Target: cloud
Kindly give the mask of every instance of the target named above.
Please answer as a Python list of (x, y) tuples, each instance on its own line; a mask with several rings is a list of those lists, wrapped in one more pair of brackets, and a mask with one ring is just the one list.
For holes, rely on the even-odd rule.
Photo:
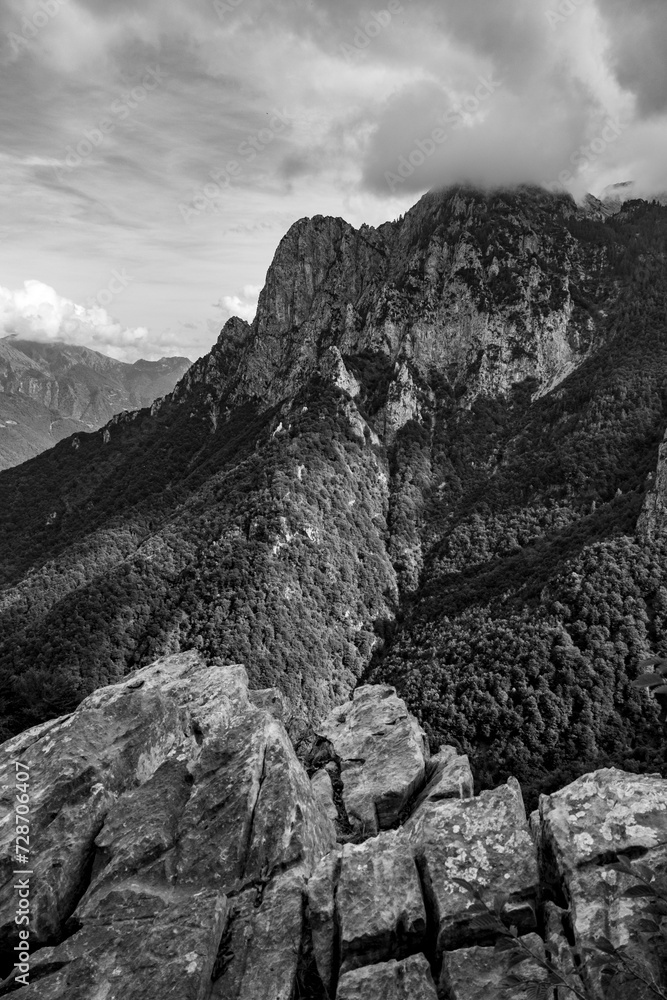
[[(85, 302), (113, 270), (127, 268), (135, 282), (112, 303), (97, 303), (105, 315), (76, 328), (92, 347), (110, 351), (175, 352), (196, 356), (216, 340), (211, 328), (231, 310), (251, 317), (256, 302), (244, 287), (261, 285), (277, 243), (292, 222), (308, 214), (344, 215), (353, 225), (376, 224), (403, 213), (427, 188), (460, 182), (483, 184), (551, 183), (563, 175), (575, 193), (634, 178), (646, 195), (667, 190), (667, 4), (662, 0), (375, 0), (217, 0), (117, 0), (57, 0), (56, 15), (25, 26), (44, 1), (6, 0), (0, 7), (0, 84), (4, 99), (0, 133), (0, 282), (17, 289), (34, 273), (52, 288), (65, 290), (70, 304)], [(161, 69), (160, 84), (138, 100), (132, 94), (152, 66)], [(277, 109), (288, 123), (272, 139), (266, 130)], [(477, 98), (482, 79), (495, 81), (491, 93)], [(229, 183), (220, 180), (232, 160), (238, 165)], [(431, 151), (434, 129), (446, 135)], [(623, 127), (608, 141), (610, 122)], [(182, 213), (196, 199), (202, 210)], [(135, 330), (161, 331), (134, 338)]]
[(237, 316), (249, 322), (253, 320), (256, 314), (258, 298), (261, 290), (260, 286), (246, 285), (240, 295), (227, 295), (222, 297), (220, 301), (215, 306), (222, 311), (222, 323), (232, 316)]
[(23, 288), (13, 291), (0, 286), (0, 328), (4, 336), (13, 335), (19, 339), (47, 343), (59, 341), (78, 346), (85, 346), (119, 360), (132, 362), (141, 358), (156, 360), (165, 355), (169, 338), (162, 339), (151, 336), (145, 327), (128, 328), (114, 320), (100, 304), (80, 305), (60, 295), (52, 288), (36, 280), (27, 280)]
[(650, 117), (667, 111), (667, 13), (667, 6), (663, 0), (633, 0), (632, 4), (624, 0), (596, 0), (608, 27), (610, 65), (620, 84), (636, 95), (638, 112), (643, 117)]

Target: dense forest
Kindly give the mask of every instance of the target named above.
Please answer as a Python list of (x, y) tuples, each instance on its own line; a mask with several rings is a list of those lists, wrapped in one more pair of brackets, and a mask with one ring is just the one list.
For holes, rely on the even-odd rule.
[[(569, 200), (530, 191), (495, 195), (464, 192), (430, 194), (404, 218), (377, 231), (373, 252), (386, 270), (367, 274), (356, 304), (355, 336), (322, 329), (321, 351), (335, 344), (358, 393), (313, 365), (288, 396), (273, 400), (237, 388), (249, 351), (261, 350), (262, 318), (230, 355), (224, 331), (210, 358), (193, 366), (183, 388), (154, 413), (144, 410), (112, 422), (105, 433), (80, 435), (0, 477), (0, 680), (3, 737), (74, 707), (85, 694), (166, 652), (198, 647), (208, 658), (246, 663), (253, 686), (277, 684), (291, 697), (293, 732), (344, 698), (360, 679), (393, 682), (425, 725), (434, 748), (446, 741), (469, 753), (482, 786), (516, 774), (530, 799), (602, 764), (667, 774), (664, 738), (653, 701), (631, 686), (642, 657), (667, 653), (667, 533), (637, 530), (637, 522), (655, 478), (658, 452), (667, 424), (667, 208), (644, 202), (628, 202), (618, 214), (578, 209)], [(558, 337), (569, 364), (549, 368), (533, 350), (535, 337)], [(313, 307), (341, 292), (329, 270)], [(465, 335), (471, 340), (447, 354), (439, 342)], [(398, 327), (410, 330), (412, 349), (390, 339)], [(420, 361), (419, 342), (431, 337), (431, 362)], [(480, 348), (469, 328), (487, 337)], [(404, 403), (408, 375), (412, 403)], [(299, 326), (286, 333), (298, 343)]]

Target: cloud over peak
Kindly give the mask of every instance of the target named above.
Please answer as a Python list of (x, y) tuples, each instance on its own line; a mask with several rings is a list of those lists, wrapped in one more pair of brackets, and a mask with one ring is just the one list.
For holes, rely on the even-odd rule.
[(80, 305), (58, 294), (54, 289), (39, 281), (27, 279), (22, 289), (12, 290), (0, 286), (0, 330), (3, 336), (13, 335), (20, 339), (46, 343), (59, 341), (96, 350), (118, 360), (132, 362), (141, 358), (156, 360), (164, 356), (167, 345), (150, 336), (146, 328), (127, 328), (112, 318), (103, 306), (97, 303)]

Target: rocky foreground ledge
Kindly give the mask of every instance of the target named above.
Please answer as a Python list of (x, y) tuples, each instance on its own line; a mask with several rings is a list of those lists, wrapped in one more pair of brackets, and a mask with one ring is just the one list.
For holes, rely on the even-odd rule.
[[(161, 659), (122, 683), (96, 691), (72, 715), (34, 728), (1, 747), (0, 851), (0, 952), (5, 964), (0, 992), (24, 1000), (320, 1000), (494, 1000), (513, 995), (503, 986), (512, 953), (494, 948), (495, 931), (473, 919), (474, 897), (455, 877), (473, 883), (490, 899), (501, 893), (502, 906), (535, 954), (547, 957), (596, 999), (604, 997), (593, 942), (603, 935), (657, 982), (664, 976), (666, 917), (658, 933), (645, 932), (646, 898), (621, 898), (632, 879), (611, 867), (621, 853), (663, 872), (667, 869), (667, 780), (606, 769), (584, 776), (554, 795), (544, 797), (528, 822), (517, 781), (475, 796), (468, 760), (449, 746), (430, 758), (423, 732), (391, 687), (362, 687), (324, 722), (308, 755), (308, 772), (297, 757), (282, 722), (283, 700), (276, 690), (250, 691), (243, 666), (208, 666), (193, 652)], [(19, 986), (11, 972), (16, 941), (14, 761), (29, 765), (31, 816), (31, 985)], [(639, 986), (626, 985), (619, 997), (642, 997)], [(537, 979), (547, 974), (537, 963), (531, 973)], [(561, 987), (558, 1000), (575, 996)]]

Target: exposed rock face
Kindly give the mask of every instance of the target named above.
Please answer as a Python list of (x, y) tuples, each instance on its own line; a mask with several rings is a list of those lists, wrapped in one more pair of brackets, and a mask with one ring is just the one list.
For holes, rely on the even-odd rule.
[(414, 858), (400, 835), (391, 830), (358, 845), (346, 844), (343, 851), (336, 903), (340, 933), (341, 973), (362, 965), (402, 957), (417, 949), (426, 932), (426, 915), (418, 872)]
[[(507, 1000), (508, 990), (506, 979), (511, 967), (509, 952), (498, 952), (494, 947), (472, 947), (445, 953), (440, 984), (449, 1000)], [(520, 967), (526, 978), (540, 982), (547, 980), (547, 971), (537, 963), (529, 960)], [(526, 946), (537, 956), (544, 959), (545, 954), (543, 941), (535, 934), (528, 934), (524, 939)]]
[(637, 523), (637, 530), (645, 540), (651, 542), (658, 533), (664, 532), (667, 527), (667, 434), (659, 449), (656, 471)]
[(657, 873), (667, 873), (667, 782), (658, 776), (629, 775), (615, 769), (604, 769), (582, 777), (555, 794), (541, 797), (538, 828), (544, 853), (555, 860), (569, 902), (571, 928), (581, 953), (585, 979), (593, 997), (605, 996), (599, 971), (592, 959), (596, 951), (595, 940), (606, 936), (646, 978), (659, 981), (667, 968), (667, 940), (662, 932), (647, 933), (643, 924), (646, 908), (646, 897), (626, 898), (623, 893), (639, 881), (610, 867), (620, 854), (641, 859), (633, 864), (639, 872), (644, 864)]
[(338, 813), (334, 798), (334, 792), (331, 778), (327, 770), (319, 769), (311, 778), (311, 785), (313, 792), (320, 802), (325, 813), (334, 823), (338, 817)]
[(392, 960), (388, 962), (370, 966), (348, 973), (341, 978), (337, 994), (337, 1000), (436, 1000), (436, 992), (428, 962), (423, 955), (415, 955), (401, 961)]
[(359, 687), (354, 693), (352, 702), (335, 710), (318, 728), (319, 735), (330, 741), (340, 763), (345, 806), (349, 820), (367, 836), (393, 825), (416, 790), (423, 786), (428, 748), (424, 733), (391, 686)]
[[(555, 198), (537, 189), (524, 189), (520, 195), (499, 192), (485, 200), (464, 189), (429, 193), (398, 222), (356, 230), (341, 219), (318, 216), (295, 223), (279, 244), (259, 299), (256, 317), (251, 327), (236, 318), (228, 322), (210, 359), (198, 361), (175, 398), (184, 398), (197, 382), (212, 396), (229, 391), (236, 402), (256, 398), (274, 404), (294, 394), (316, 371), (356, 398), (363, 394), (356, 373), (347, 366), (347, 357), (381, 358), (392, 371), (374, 427), (388, 443), (408, 420), (421, 418), (432, 393), (430, 383), (435, 370), (465, 391), (462, 405), (469, 405), (481, 392), (496, 396), (529, 377), (537, 379), (540, 389), (553, 388), (587, 356), (596, 340), (595, 322), (576, 316), (568, 275), (577, 273), (579, 262), (575, 239), (549, 236), (555, 215), (564, 226), (570, 218), (587, 214), (567, 198)], [(488, 215), (502, 231), (502, 246), (489, 255), (483, 246)]]
[[(178, 654), (142, 670), (129, 681), (94, 693), (73, 715), (27, 733), (3, 747), (4, 807), (9, 820), (15, 758), (29, 766), (32, 809), (31, 844), (34, 860), (32, 882), (33, 942), (37, 945), (67, 939), (36, 954), (33, 967), (41, 996), (89, 998), (110, 983), (104, 997), (209, 997), (213, 975), (227, 997), (291, 996), (301, 939), (305, 880), (312, 867), (336, 843), (333, 825), (322, 809), (279, 721), (250, 701), (243, 667), (209, 668), (194, 654)], [(10, 945), (14, 931), (13, 825), (4, 827), (2, 909), (2, 934)], [(219, 944), (226, 932), (240, 934), (246, 951), (234, 950), (234, 960), (215, 968)], [(258, 967), (264, 967), (265, 995), (257, 992)], [(150, 940), (138, 930), (151, 925)]]
[(506, 895), (505, 911), (524, 932), (534, 929), (539, 877), (535, 847), (529, 831), (520, 790), (513, 778), (508, 784), (492, 791), (482, 792), (478, 798), (426, 802), (407, 822), (405, 829), (418, 858), (430, 908), (437, 925), (437, 955), (475, 939), (470, 917), (474, 902), (470, 894), (452, 879), (465, 879), (486, 891), (491, 899), (500, 892)]
[[(323, 728), (328, 735), (310, 755), (318, 761), (310, 779), (297, 759), (281, 722), (282, 700), (274, 691), (249, 692), (243, 666), (208, 666), (193, 652), (161, 659), (121, 684), (98, 690), (71, 715), (26, 732), (2, 747), (2, 879), (0, 915), (4, 956), (11, 956), (16, 936), (14, 787), (16, 759), (30, 774), (31, 832), (31, 945), (29, 983), (12, 980), (10, 957), (3, 971), (11, 977), (1, 988), (24, 1000), (286, 1000), (305, 995), (360, 1000), (502, 1000), (510, 971), (536, 983), (546, 977), (545, 962), (594, 1000), (603, 1000), (601, 965), (618, 960), (599, 951), (599, 938), (604, 935), (643, 978), (664, 986), (665, 955), (664, 926), (645, 933), (646, 898), (622, 896), (634, 878), (609, 866), (620, 853), (631, 855), (637, 873), (667, 870), (667, 781), (610, 770), (596, 772), (541, 800), (530, 837), (522, 797), (516, 781), (474, 796), (467, 759), (448, 746), (426, 763), (422, 730), (390, 687), (360, 688), (353, 700), (335, 711)], [(360, 825), (345, 833), (341, 807), (396, 825), (368, 836)], [(514, 964), (517, 945), (495, 948), (511, 924), (535, 960)], [(644, 1000), (636, 978), (607, 995)], [(480, 919), (474, 891), (503, 918)], [(569, 910), (544, 898), (556, 892)]]
[(423, 802), (455, 798), (464, 799), (474, 795), (474, 780), (467, 755), (459, 755), (454, 747), (444, 745), (437, 754), (432, 756), (428, 762), (426, 771), (427, 783), (424, 789), (416, 800), (413, 807), (414, 813)]
[(72, 434), (99, 429), (122, 410), (134, 410), (149, 406), (157, 399), (170, 393), (191, 364), (187, 358), (163, 358), (158, 362), (139, 361), (134, 364), (126, 364), (86, 348), (59, 343), (38, 343), (9, 337), (0, 340), (0, 470), (23, 462)]

